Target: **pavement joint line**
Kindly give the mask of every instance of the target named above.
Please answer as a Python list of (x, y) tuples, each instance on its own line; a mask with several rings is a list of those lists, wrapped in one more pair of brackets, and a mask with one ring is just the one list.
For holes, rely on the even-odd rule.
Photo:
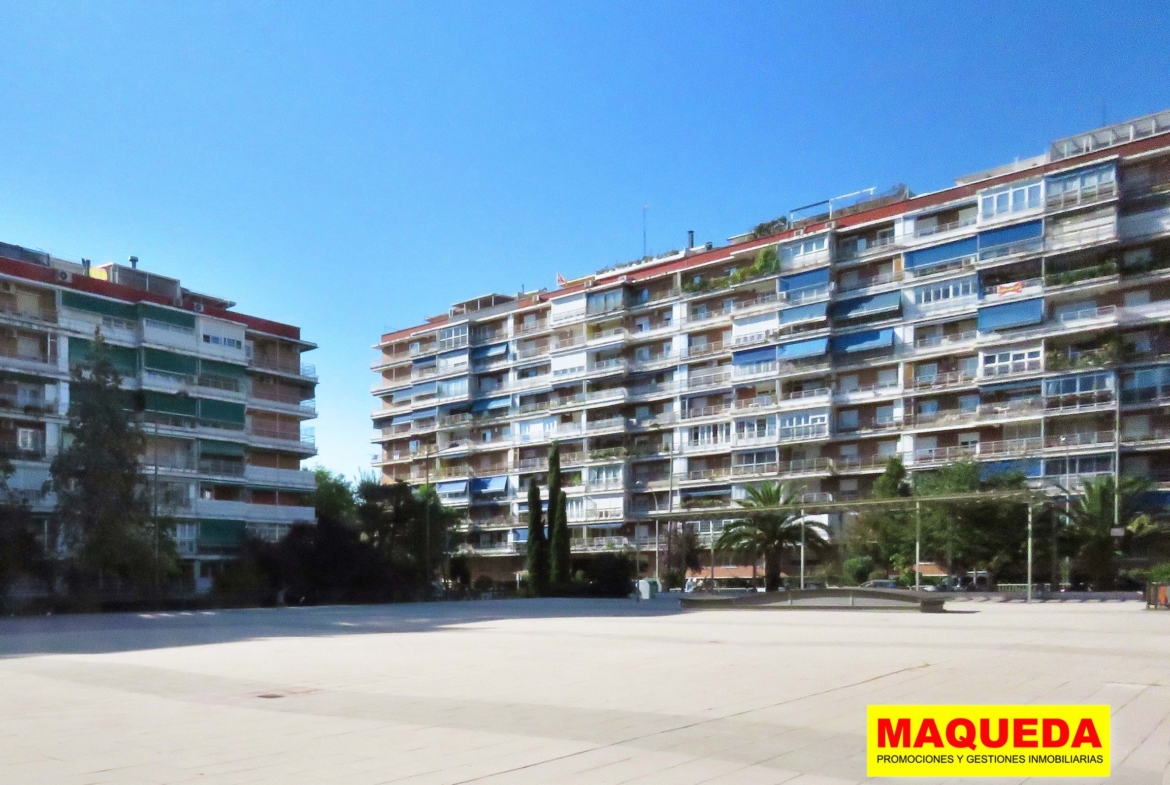
[(931, 667), (931, 663), (924, 663), (920, 665), (911, 666), (875, 676), (853, 683), (830, 688), (818, 692), (787, 699), (764, 706), (717, 717), (707, 718), (672, 728), (665, 729), (604, 744), (595, 745), (588, 750), (583, 750), (554, 757), (541, 761), (537, 761), (513, 768), (454, 782), (450, 785), (463, 785), (525, 770), (581, 755), (593, 750), (625, 745), (650, 738), (706, 725), (715, 722), (729, 719), (831, 693), (845, 690), (902, 673), (909, 672)]

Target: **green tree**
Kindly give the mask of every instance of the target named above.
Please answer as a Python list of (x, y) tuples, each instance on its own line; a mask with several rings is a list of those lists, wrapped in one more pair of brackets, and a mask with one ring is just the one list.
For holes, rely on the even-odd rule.
[(0, 609), (14, 580), (21, 576), (44, 578), (48, 567), (43, 548), (34, 530), (31, 506), (26, 499), (10, 490), (8, 486), (8, 480), (14, 472), (14, 466), (5, 458), (0, 455)]
[(571, 579), (571, 545), (567, 519), (567, 501), (561, 485), (559, 446), (555, 441), (551, 448), (549, 456), (548, 487), (550, 583), (554, 586), (561, 586), (569, 583)]
[[(913, 563), (915, 538), (914, 520), (906, 509), (900, 507), (868, 511), (859, 516), (856, 525), (850, 533), (851, 549), (861, 555), (868, 555), (885, 568), (889, 568), (896, 562)], [(883, 474), (874, 480), (873, 499), (888, 499), (905, 498), (911, 496), (911, 489), (904, 466), (900, 458), (895, 456), (888, 460)]]
[(528, 496), (528, 508), (529, 520), (527, 550), (527, 567), (529, 580), (532, 591), (537, 597), (547, 595), (549, 579), (549, 563), (548, 544), (546, 539), (542, 518), (540, 488), (534, 481), (530, 481)]
[[(799, 504), (802, 489), (792, 484), (779, 482), (767, 482), (745, 487), (746, 497), (738, 503), (748, 511), (746, 517), (726, 525), (716, 543), (716, 549), (734, 552), (755, 559), (764, 558), (766, 591), (776, 591), (780, 584), (783, 556), (786, 550), (799, 546), (802, 531)], [(806, 545), (810, 547), (827, 541), (827, 532), (822, 524), (805, 519), (804, 528)]]
[(106, 576), (141, 585), (177, 570), (177, 554), (170, 532), (151, 517), (150, 494), (145, 490), (139, 461), (144, 449), (144, 436), (127, 411), (128, 397), (120, 388), (121, 378), (110, 359), (109, 351), (99, 329), (96, 333), (89, 362), (73, 370), (69, 422), (64, 432), (70, 438), (51, 464), (51, 484), (58, 497), (53, 521), (85, 577), (96, 576), (101, 588)]
[(1066, 538), (1074, 553), (1073, 576), (1084, 581), (1094, 590), (1108, 590), (1114, 588), (1117, 577), (1118, 543), (1110, 531), (1116, 527), (1140, 532), (1150, 526), (1150, 517), (1140, 511), (1141, 498), (1152, 488), (1151, 482), (1145, 478), (1123, 475), (1119, 486), (1115, 484), (1113, 475), (1102, 475), (1084, 482), (1082, 491), (1069, 506)]

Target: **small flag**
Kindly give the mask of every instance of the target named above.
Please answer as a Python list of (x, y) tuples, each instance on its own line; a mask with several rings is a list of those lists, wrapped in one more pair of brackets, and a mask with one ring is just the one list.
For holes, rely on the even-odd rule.
[(559, 287), (564, 287), (567, 283), (566, 279), (562, 275), (558, 273), (556, 277), (556, 282)]
[(1011, 283), (1001, 284), (996, 287), (996, 294), (999, 295), (1013, 294), (1022, 292), (1024, 287), (1023, 281), (1017, 281)]

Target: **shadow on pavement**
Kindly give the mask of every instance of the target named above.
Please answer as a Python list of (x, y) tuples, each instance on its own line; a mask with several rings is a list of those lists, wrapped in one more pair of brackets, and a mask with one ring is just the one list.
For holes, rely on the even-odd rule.
[(629, 599), (591, 599), (563, 598), (437, 602), (378, 605), (329, 606), (112, 614), (70, 615), (0, 619), (0, 658), (55, 654), (94, 654), (235, 642), (255, 639), (426, 632), (469, 624), (511, 619), (662, 616), (682, 613), (678, 595), (662, 595), (654, 600), (639, 602)]

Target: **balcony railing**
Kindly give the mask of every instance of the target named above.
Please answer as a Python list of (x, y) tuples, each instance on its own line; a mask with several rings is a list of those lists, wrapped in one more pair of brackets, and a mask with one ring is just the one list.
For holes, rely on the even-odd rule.
[(1114, 198), (1117, 194), (1116, 181), (1100, 182), (1095, 185), (1082, 187), (1077, 190), (1058, 193), (1048, 193), (1046, 200), (1046, 209), (1050, 211), (1061, 210), (1104, 201)]
[(920, 227), (916, 224), (914, 234), (916, 238), (926, 237), (956, 230), (969, 226), (973, 226), (976, 222), (976, 217), (962, 219)]

